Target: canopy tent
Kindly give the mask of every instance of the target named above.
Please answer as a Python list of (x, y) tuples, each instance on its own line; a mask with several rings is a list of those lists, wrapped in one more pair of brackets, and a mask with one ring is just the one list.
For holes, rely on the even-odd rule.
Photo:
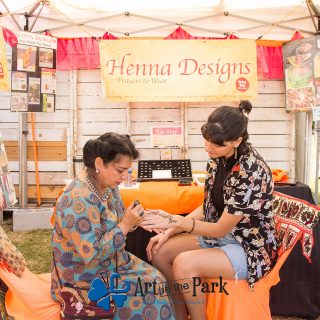
[(291, 0), (247, 1), (229, 0), (193, 0), (178, 1), (171, 0), (153, 1), (115, 1), (93, 0), (89, 1), (67, 0), (18, 0), (12, 1), (0, 0), (0, 24), (12, 30), (27, 30), (39, 33), (49, 31), (51, 35), (62, 38), (85, 37), (100, 37), (108, 31), (118, 37), (124, 36), (143, 37), (162, 37), (168, 35), (178, 26), (182, 26), (186, 31), (194, 36), (221, 37), (230, 34), (235, 34), (238, 38), (290, 40), (295, 30), (299, 29), (305, 37), (316, 32), (317, 22), (310, 18), (317, 10), (317, 6), (311, 1)]
[[(315, 35), (317, 27), (316, 7), (307, 1), (286, 0), (280, 1), (271, 0), (267, 1), (207, 0), (201, 0), (195, 1), (187, 0), (183, 2), (179, 1), (110, 1), (96, 0), (86, 1), (64, 0), (39, 1), (31, 0), (0, 0), (0, 25), (14, 31), (25, 29), (37, 33), (46, 32), (65, 41), (71, 38), (85, 38), (96, 46), (94, 38), (110, 34), (120, 38), (143, 37), (168, 37), (174, 33), (177, 34), (178, 26), (193, 37), (217, 37), (222, 38), (230, 35), (240, 38), (289, 41), (297, 29), (305, 37)], [(25, 119), (20, 119), (20, 131), (24, 132)], [(18, 140), (22, 141), (26, 139), (22, 134)], [(277, 65), (275, 70), (281, 70), (281, 66)], [(21, 159), (20, 163), (27, 163)], [(19, 171), (24, 172), (25, 168)], [(24, 185), (25, 181), (19, 184)]]

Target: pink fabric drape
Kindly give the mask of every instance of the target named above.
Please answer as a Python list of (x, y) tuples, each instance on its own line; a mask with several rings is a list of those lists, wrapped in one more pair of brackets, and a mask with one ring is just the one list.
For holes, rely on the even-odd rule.
[[(68, 39), (58, 38), (57, 58), (57, 70), (67, 70), (90, 69), (98, 68), (100, 64), (99, 50), (98, 41), (101, 39), (116, 40), (118, 38), (107, 32), (102, 38), (74, 38)], [(283, 79), (282, 46), (273, 46), (257, 45), (257, 67), (259, 76), (268, 79)], [(168, 40), (173, 39), (237, 39), (239, 38), (232, 34), (225, 37), (218, 38), (216, 37), (199, 37), (191, 35), (181, 27), (179, 27), (164, 39)], [(14, 34), (10, 30), (3, 28), (4, 39), (12, 46), (17, 45), (17, 40)], [(296, 31), (291, 40), (301, 39), (302, 37), (300, 33)]]
[[(94, 69), (100, 67), (100, 61), (98, 41), (101, 40), (97, 38), (93, 38), (85, 37), (87, 38), (58, 39), (57, 56), (57, 70), (67, 70), (90, 69)], [(109, 33), (107, 33), (101, 38), (104, 39), (112, 40), (119, 39)]]

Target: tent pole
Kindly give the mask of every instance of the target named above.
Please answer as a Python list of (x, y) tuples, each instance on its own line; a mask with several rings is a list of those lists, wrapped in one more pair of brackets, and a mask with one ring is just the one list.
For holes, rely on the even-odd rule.
[(319, 189), (319, 183), (320, 179), (319, 172), (319, 162), (320, 156), (319, 158), (320, 150), (320, 121), (317, 121), (316, 124), (316, 130), (317, 134), (316, 139), (317, 146), (316, 153), (316, 165), (315, 184), (315, 195), (314, 197), (316, 205), (318, 205), (318, 201), (319, 201), (318, 197)]
[(21, 112), (18, 114), (19, 118), (19, 209), (23, 209), (27, 208), (27, 198), (28, 200), (27, 193), (28, 195), (27, 188), (27, 136), (28, 132), (27, 127), (27, 112)]
[[(28, 133), (27, 122), (27, 112), (19, 112), (19, 143), (18, 141), (19, 149), (19, 209), (26, 209), (28, 201), (27, 178), (28, 171), (27, 168), (27, 137)], [(24, 27), (24, 31), (28, 31), (29, 24), (28, 17), (27, 13), (25, 13), (26, 23)]]

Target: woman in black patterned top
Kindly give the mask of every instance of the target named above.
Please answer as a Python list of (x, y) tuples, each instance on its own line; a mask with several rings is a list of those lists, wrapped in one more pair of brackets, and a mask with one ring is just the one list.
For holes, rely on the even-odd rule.
[[(247, 126), (248, 120), (247, 116), (253, 107), (249, 101), (241, 101), (239, 108), (223, 106), (212, 112), (201, 129), (205, 142), (205, 149), (210, 158), (208, 162), (203, 206), (201, 206), (185, 217), (177, 215), (173, 216), (161, 210), (153, 210), (145, 213), (143, 225), (145, 229), (164, 229), (165, 231), (152, 238), (147, 248), (148, 257), (152, 262), (165, 276), (168, 281), (176, 279), (186, 279), (177, 281), (180, 285), (171, 285), (177, 315), (177, 319), (187, 319), (187, 314), (186, 306), (193, 320), (205, 319), (205, 294), (198, 283), (195, 277), (204, 278), (220, 278), (220, 293), (224, 291), (222, 279), (247, 279), (249, 287), (253, 289), (254, 283), (267, 274), (272, 268), (276, 262), (278, 245), (272, 209), (273, 191), (272, 173), (265, 161), (253, 147), (247, 142), (248, 138)], [(192, 290), (183, 290), (183, 281), (191, 281)]]

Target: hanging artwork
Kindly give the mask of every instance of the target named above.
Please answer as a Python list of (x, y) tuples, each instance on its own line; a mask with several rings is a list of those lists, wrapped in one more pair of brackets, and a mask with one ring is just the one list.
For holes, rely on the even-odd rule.
[(1, 211), (6, 208), (11, 206), (17, 202), (14, 186), (8, 167), (8, 161), (7, 157), (2, 138), (1, 131), (0, 133), (0, 211)]
[(288, 110), (295, 111), (311, 111), (316, 106), (320, 106), (320, 37), (316, 36), (292, 41), (283, 44), (283, 61), (285, 78), (286, 94), (286, 106)]
[(13, 47), (12, 56), (12, 71), (11, 80), (12, 84), (11, 107), (11, 111), (34, 112), (54, 112), (55, 108), (56, 84), (56, 59), (57, 39), (53, 37), (25, 32), (16, 32), (18, 43), (16, 47)]

